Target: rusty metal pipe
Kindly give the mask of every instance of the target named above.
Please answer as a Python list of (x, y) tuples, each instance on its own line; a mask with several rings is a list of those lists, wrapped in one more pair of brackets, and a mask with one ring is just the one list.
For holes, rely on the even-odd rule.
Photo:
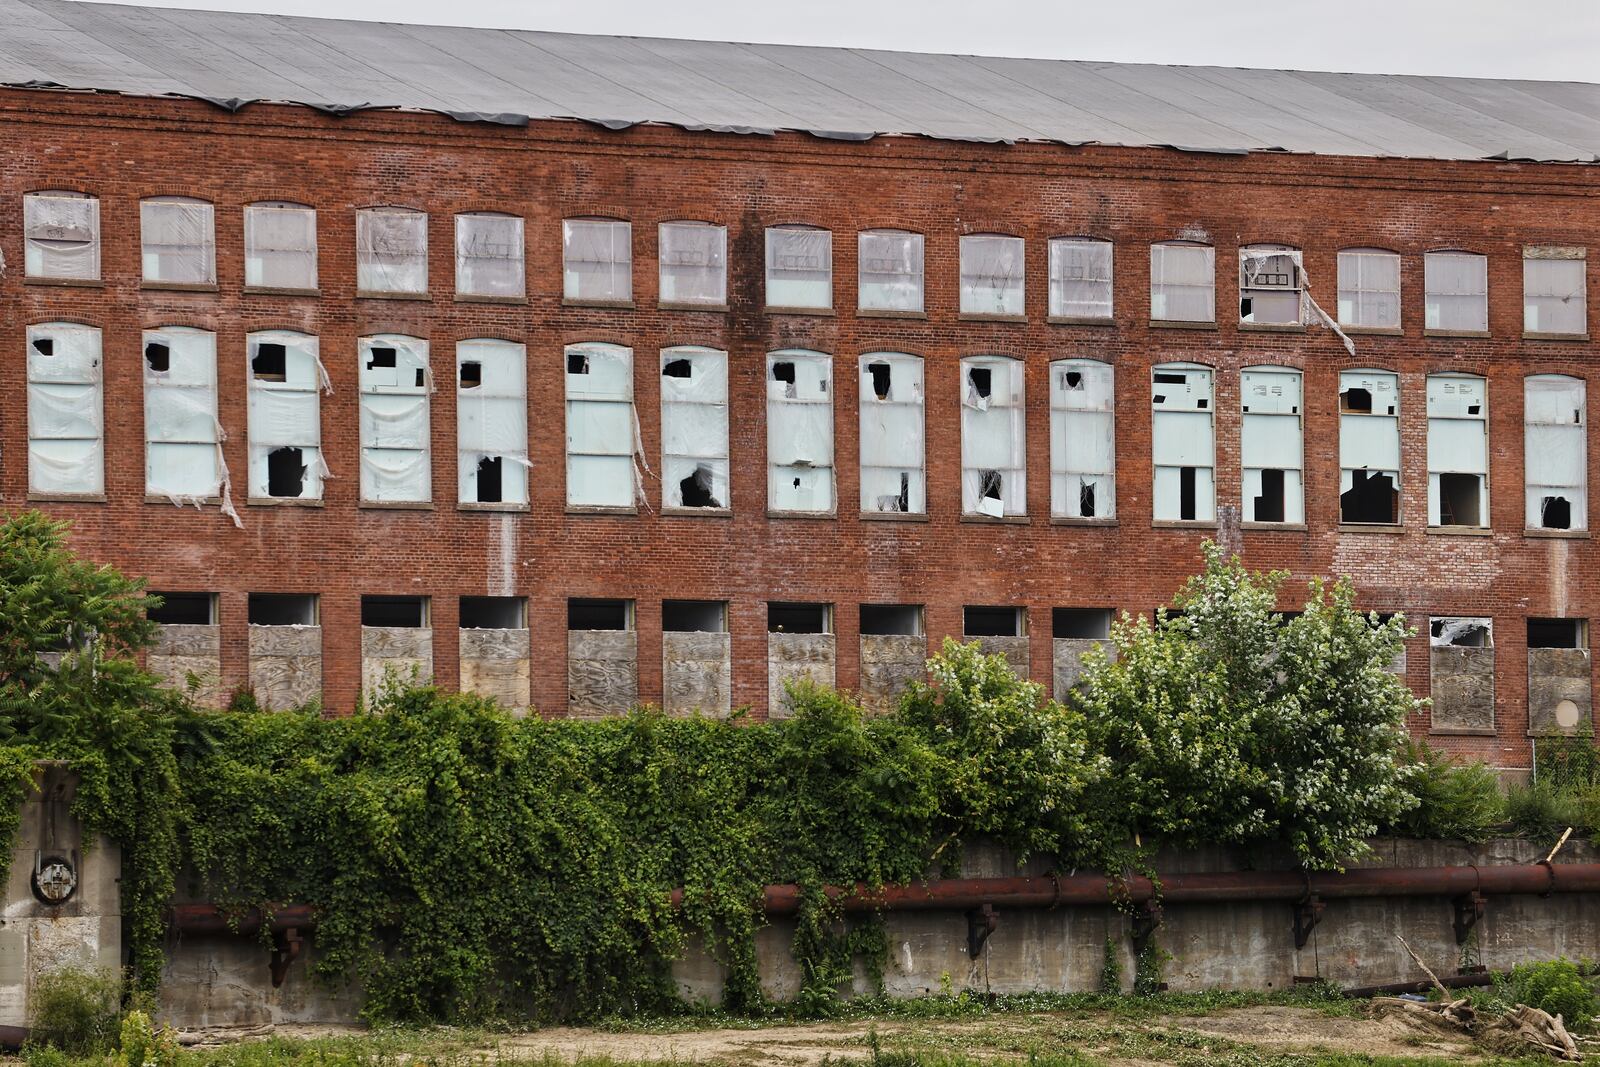
[(201, 935), (216, 935), (237, 934), (243, 936), (251, 936), (259, 933), (264, 923), (272, 929), (304, 929), (315, 925), (314, 909), (307, 905), (281, 905), (270, 908), (270, 916), (264, 916), (261, 908), (252, 908), (230, 920), (229, 914), (214, 904), (202, 903), (173, 905), (168, 912), (169, 926), (181, 933)]

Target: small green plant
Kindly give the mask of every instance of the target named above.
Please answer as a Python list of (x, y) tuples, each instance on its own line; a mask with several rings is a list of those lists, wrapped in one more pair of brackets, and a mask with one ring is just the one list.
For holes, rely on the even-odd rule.
[(33, 1042), (78, 1057), (98, 1055), (109, 1051), (115, 1043), (118, 1031), (122, 990), (121, 980), (114, 972), (65, 967), (40, 975), (29, 997), (31, 1037)]
[(1136, 958), (1136, 966), (1134, 978), (1134, 994), (1140, 996), (1153, 996), (1162, 991), (1164, 965), (1173, 957), (1156, 943), (1155, 938), (1151, 937), (1145, 941)]
[(1515, 966), (1511, 972), (1510, 993), (1516, 1002), (1540, 1009), (1552, 1015), (1560, 1014), (1568, 1028), (1576, 1032), (1587, 1032), (1594, 1028), (1596, 1012), (1600, 1010), (1600, 1003), (1593, 988), (1580, 973), (1577, 965), (1564, 958), (1555, 960)]
[(1122, 972), (1119, 947), (1115, 939), (1109, 936), (1105, 939), (1103, 964), (1100, 978), (1100, 992), (1113, 995), (1120, 994), (1122, 989)]

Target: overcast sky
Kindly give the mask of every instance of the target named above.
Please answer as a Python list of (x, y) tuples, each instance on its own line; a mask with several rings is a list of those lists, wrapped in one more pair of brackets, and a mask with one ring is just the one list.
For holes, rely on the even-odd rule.
[(1009, 56), (1600, 82), (1600, 0), (1200, 0), (813, 0), (452, 0), (448, 4), (434, 0), (160, 0), (152, 6), (267, 12), (352, 19), (534, 29), (589, 33), (842, 46)]

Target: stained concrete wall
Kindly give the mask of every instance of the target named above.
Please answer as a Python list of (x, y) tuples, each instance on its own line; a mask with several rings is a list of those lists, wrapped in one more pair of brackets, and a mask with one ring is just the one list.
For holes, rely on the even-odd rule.
[(1494, 732), (1494, 649), (1490, 647), (1431, 646), (1431, 670), (1432, 724), (1435, 731)]
[(835, 684), (836, 639), (834, 634), (769, 633), (768, 668), (768, 718), (785, 718), (793, 713), (785, 688), (785, 682), (807, 679), (831, 687)]
[(529, 703), (530, 665), (530, 632), (526, 629), (491, 629), (459, 629), (459, 662), (461, 691), (494, 699), (505, 708), (518, 712), (526, 712)]
[(927, 640), (924, 636), (898, 635), (864, 635), (860, 637), (860, 668), (859, 697), (864, 707), (873, 713), (886, 714), (896, 709), (900, 698), (911, 681), (924, 679), (926, 670)]
[(963, 637), (964, 642), (977, 642), (985, 655), (1003, 655), (1011, 667), (1020, 677), (1027, 678), (1032, 675), (1029, 660), (1029, 638), (1025, 636), (1018, 637), (998, 636), (981, 636), (977, 637)]
[(286, 710), (322, 697), (322, 637), (320, 625), (249, 625), (250, 686), (258, 704), (266, 710)]
[(634, 631), (612, 630), (573, 630), (568, 633), (568, 715), (575, 717), (597, 717), (624, 714), (638, 702), (638, 668), (637, 635)]
[(189, 692), (189, 676), (193, 676), (198, 684), (192, 695), (200, 707), (221, 708), (227, 700), (221, 686), (221, 627), (216, 625), (176, 624), (161, 624), (156, 627), (155, 640), (148, 652), (147, 665), (150, 672), (170, 687), (185, 692)]
[(1082, 673), (1082, 656), (1092, 647), (1103, 644), (1111, 658), (1115, 659), (1115, 650), (1107, 638), (1053, 638), (1053, 694), (1058, 701), (1077, 683)]
[(726, 632), (663, 632), (663, 708), (670, 715), (686, 715), (698, 712), (713, 715), (727, 715), (731, 708), (731, 636)]
[(1533, 734), (1561, 733), (1570, 734), (1592, 729), (1591, 671), (1589, 650), (1580, 648), (1529, 648), (1528, 653), (1529, 677), (1529, 732)]
[(433, 673), (432, 630), (426, 627), (404, 627), (362, 626), (362, 690), (368, 697), (380, 691), (389, 677), (393, 676), (403, 683), (414, 681), (424, 683), (430, 681)]

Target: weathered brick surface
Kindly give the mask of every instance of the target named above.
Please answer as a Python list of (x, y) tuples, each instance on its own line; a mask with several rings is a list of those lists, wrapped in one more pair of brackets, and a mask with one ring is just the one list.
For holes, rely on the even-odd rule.
[[(1195, 568), (1205, 530), (1151, 527), (1148, 369), (1153, 362), (1190, 359), (1217, 367), (1218, 504), (1239, 499), (1239, 369), (1263, 363), (1305, 370), (1307, 529), (1237, 533), (1247, 562), (1295, 574), (1351, 573), (1374, 609), (1496, 619), (1495, 737), (1452, 737), (1439, 742), (1505, 766), (1527, 766), (1525, 616), (1594, 616), (1600, 596), (1600, 560), (1588, 538), (1527, 538), (1522, 523), (1522, 376), (1542, 371), (1596, 378), (1589, 343), (1521, 339), (1521, 245), (1597, 243), (1600, 170), (1582, 166), (1196, 154), (1154, 149), (964, 144), (898, 137), (851, 145), (792, 133), (770, 138), (542, 121), (523, 130), (457, 123), (438, 116), (377, 112), (337, 120), (300, 108), (258, 105), (233, 115), (194, 102), (0, 89), (0, 245), (9, 267), (0, 283), (0, 499), (14, 508), (27, 500), (23, 344), (26, 324), (67, 318), (103, 328), (107, 368), (107, 501), (46, 506), (76, 523), (75, 544), (166, 589), (219, 591), (224, 690), (248, 679), (247, 592), (320, 593), (324, 686), (330, 709), (349, 709), (361, 680), (361, 594), (429, 594), (437, 680), (458, 684), (457, 597), (512, 593), (529, 597), (533, 705), (550, 714), (568, 706), (564, 604), (571, 596), (636, 598), (639, 697), (662, 699), (661, 599), (728, 600), (734, 705), (767, 703), (765, 601), (835, 603), (838, 683), (853, 688), (860, 678), (857, 602), (925, 603), (929, 648), (961, 629), (963, 604), (1027, 606), (1032, 676), (1052, 677), (1051, 607), (1152, 608)], [(453, 389), (433, 396), (432, 511), (375, 510), (358, 507), (356, 340), (383, 331), (429, 338), (436, 369), (450, 367), (456, 340), (499, 335), (528, 344), (532, 503), (524, 515), (457, 510)], [(564, 513), (561, 346), (585, 339), (632, 345), (645, 454), (659, 470), (658, 348), (696, 342), (731, 352), (732, 516), (577, 516)], [(217, 332), (225, 445), (245, 528), (216, 514), (144, 501), (140, 329), (185, 324)], [(275, 326), (317, 333), (336, 392), (323, 400), (323, 439), (331, 470), (324, 507), (245, 507), (245, 333)], [(1338, 248), (1380, 245), (1403, 253), (1403, 336), (1360, 336), (1354, 358), (1327, 332), (1245, 332), (1233, 322), (1235, 248), (1262, 240), (1302, 246), (1313, 293), (1331, 308)], [(787, 346), (834, 354), (839, 516), (831, 520), (769, 518), (765, 511), (763, 352)], [(875, 349), (913, 352), (926, 358), (928, 521), (865, 522), (856, 517), (857, 357)], [(1007, 353), (1027, 360), (1029, 521), (997, 525), (959, 521), (958, 359), (972, 353)], [(1065, 355), (1104, 358), (1117, 366), (1118, 524), (1088, 527), (1050, 524), (1046, 364)], [(1336, 374), (1354, 366), (1397, 369), (1402, 379), (1404, 529), (1394, 534), (1338, 530)], [(1426, 531), (1424, 376), (1445, 369), (1489, 378), (1491, 536), (1443, 536)], [(93, 289), (23, 283), (20, 194), (43, 188), (78, 188), (101, 197), (104, 285)], [(214, 294), (140, 290), (137, 200), (156, 193), (198, 196), (216, 203), (219, 285)], [(321, 296), (314, 298), (244, 294), (241, 205), (281, 197), (319, 209)], [(405, 204), (431, 213), (428, 300), (355, 298), (354, 208)], [(452, 293), (452, 213), (485, 208), (526, 217), (528, 304), (457, 303)], [(568, 215), (615, 215), (634, 222), (634, 309), (562, 306), (559, 220)], [(656, 307), (656, 223), (701, 218), (729, 226), (729, 311), (663, 311)], [(835, 314), (770, 316), (762, 310), (762, 228), (794, 221), (835, 231)], [(1219, 326), (1211, 331), (1148, 328), (1148, 243), (1200, 229), (1217, 245)], [(926, 234), (927, 317), (874, 318), (855, 315), (855, 231), (883, 225)], [(957, 236), (992, 229), (1028, 239), (1027, 323), (961, 322), (957, 312)], [(1046, 323), (1046, 238), (1087, 233), (1117, 242), (1115, 326)], [(1489, 255), (1491, 338), (1423, 337), (1422, 251), (1460, 247)], [(1425, 636), (1413, 640), (1408, 681), (1422, 695), (1431, 689)]]

